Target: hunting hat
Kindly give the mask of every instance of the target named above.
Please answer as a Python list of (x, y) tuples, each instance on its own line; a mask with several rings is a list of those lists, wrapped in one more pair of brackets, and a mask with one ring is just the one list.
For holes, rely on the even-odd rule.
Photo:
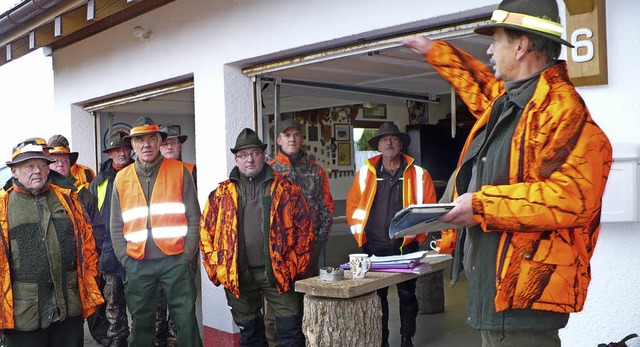
[(266, 148), (268, 146), (259, 139), (257, 134), (253, 130), (248, 128), (244, 128), (238, 136), (236, 140), (235, 147), (231, 148), (230, 149), (233, 154), (237, 153), (238, 151), (243, 149), (256, 147), (260, 147), (263, 152)]
[(21, 142), (14, 147), (12, 151), (11, 161), (7, 161), (6, 165), (10, 167), (12, 166), (30, 159), (42, 159), (47, 160), (50, 164), (56, 161), (47, 155), (48, 148), (47, 148), (45, 140), (40, 138), (31, 138)]
[(402, 133), (399, 129), (393, 122), (389, 121), (382, 124), (379, 129), (379, 134), (376, 136), (371, 138), (368, 142), (369, 146), (375, 150), (378, 150), (378, 145), (381, 138), (387, 135), (394, 135), (398, 137), (402, 142), (403, 148), (407, 148), (411, 141), (410, 137), (406, 133)]
[(105, 150), (101, 151), (104, 153), (108, 153), (110, 150), (121, 147), (126, 147), (130, 149), (131, 149), (131, 147), (130, 143), (124, 140), (124, 138), (127, 134), (124, 132), (120, 131), (116, 131), (110, 135), (107, 145)]
[(286, 118), (288, 119), (281, 120), (278, 122), (277, 127), (277, 134), (279, 134), (285, 131), (290, 128), (295, 128), (299, 130), (302, 130), (302, 126), (300, 122), (299, 122), (293, 118)]
[(71, 152), (70, 150), (69, 143), (65, 136), (61, 135), (54, 135), (48, 139), (48, 144), (49, 150), (49, 154), (68, 154), (70, 158), (70, 164), (71, 166), (75, 164), (78, 158), (78, 152)]
[(122, 138), (126, 141), (130, 143), (132, 137), (142, 136), (148, 134), (155, 133), (159, 133), (164, 140), (167, 136), (167, 133), (160, 130), (159, 126), (149, 117), (141, 116), (136, 121), (130, 131), (129, 135)]
[(164, 132), (167, 133), (166, 139), (167, 138), (178, 138), (179, 142), (183, 143), (187, 140), (188, 136), (186, 135), (181, 135), (180, 128), (179, 126), (175, 126), (161, 125), (160, 128), (160, 132)]
[(503, 0), (493, 14), (491, 19), (491, 23), (479, 27), (474, 30), (478, 34), (491, 36), (497, 27), (503, 27), (523, 31), (541, 36), (570, 47), (573, 47), (570, 43), (561, 38), (563, 31), (563, 26), (561, 24), (556, 0)]

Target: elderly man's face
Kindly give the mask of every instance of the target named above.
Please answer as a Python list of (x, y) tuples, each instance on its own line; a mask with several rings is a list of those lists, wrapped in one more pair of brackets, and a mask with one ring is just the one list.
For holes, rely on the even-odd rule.
[(152, 133), (131, 138), (131, 144), (135, 153), (141, 162), (145, 163), (149, 163), (153, 161), (158, 155), (161, 141), (161, 137), (159, 133)]
[(114, 148), (108, 151), (107, 154), (112, 160), (115, 165), (122, 167), (126, 166), (129, 162), (131, 154), (131, 148), (124, 146)]
[(68, 177), (71, 175), (70, 166), (70, 154), (60, 154), (52, 153), (48, 156), (57, 161), (50, 164), (50, 169), (51, 169), (61, 174), (66, 177)]
[(178, 160), (181, 154), (182, 144), (176, 136), (171, 138), (167, 138), (163, 140), (160, 149), (162, 155), (166, 158), (174, 159)]
[(43, 159), (30, 159), (12, 166), (11, 170), (13, 178), (17, 179), (28, 191), (35, 194), (43, 188), (47, 181), (50, 170), (49, 166), (49, 162)]
[(303, 144), (304, 140), (300, 130), (296, 128), (289, 128), (279, 134), (277, 138), (277, 143), (281, 148), (284, 153), (291, 156), (297, 154), (300, 150)]
[(394, 135), (387, 135), (382, 137), (379, 141), (378, 146), (378, 150), (387, 160), (391, 160), (395, 158), (399, 155), (402, 148), (402, 142), (398, 136)]
[(496, 28), (493, 34), (493, 40), (486, 53), (491, 56), (490, 62), (493, 64), (494, 73), (497, 78), (506, 81), (512, 81), (518, 79), (517, 61), (516, 56), (518, 49), (518, 40), (510, 39), (503, 28)]
[(235, 162), (238, 167), (240, 172), (246, 176), (252, 177), (258, 174), (262, 169), (265, 163), (265, 155), (260, 147), (253, 147), (240, 150), (235, 155)]

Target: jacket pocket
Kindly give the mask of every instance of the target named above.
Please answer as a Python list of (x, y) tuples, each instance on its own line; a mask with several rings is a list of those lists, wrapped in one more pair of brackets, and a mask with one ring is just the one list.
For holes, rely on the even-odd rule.
[[(518, 253), (522, 258), (517, 262), (519, 270), (511, 269), (510, 273), (517, 278), (513, 300), (513, 308), (527, 308), (548, 310), (564, 312), (571, 312), (576, 310), (576, 303), (582, 301), (581, 297), (586, 288), (582, 282), (579, 273), (577, 254), (573, 247), (560, 237), (540, 240), (534, 249), (525, 246)], [(515, 244), (521, 243), (527, 239), (518, 239)]]
[(68, 299), (67, 306), (67, 317), (76, 317), (82, 315), (82, 304), (80, 298), (79, 287), (78, 282), (77, 271), (73, 271), (68, 273), (67, 274), (67, 295)]
[(32, 331), (39, 328), (38, 296), (38, 287), (36, 283), (14, 282), (13, 284), (14, 308), (15, 330), (22, 331)]

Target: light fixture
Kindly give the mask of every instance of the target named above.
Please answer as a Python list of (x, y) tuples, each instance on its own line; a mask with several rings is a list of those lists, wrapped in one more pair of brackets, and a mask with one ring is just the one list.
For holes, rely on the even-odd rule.
[(153, 33), (151, 30), (147, 30), (141, 26), (135, 26), (133, 29), (133, 36), (137, 38), (141, 41), (146, 41), (152, 38)]

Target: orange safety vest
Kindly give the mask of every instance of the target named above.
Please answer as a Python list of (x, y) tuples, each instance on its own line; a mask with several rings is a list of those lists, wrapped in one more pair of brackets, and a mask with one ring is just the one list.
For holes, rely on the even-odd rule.
[[(182, 196), (184, 167), (182, 162), (165, 158), (160, 166), (149, 203), (145, 196), (134, 165), (130, 165), (120, 171), (116, 177), (115, 181), (118, 192), (124, 225), (123, 230), (124, 237), (127, 241), (126, 254), (137, 260), (143, 259), (145, 254), (145, 247), (150, 231), (155, 243), (165, 254), (170, 255), (181, 254), (184, 250), (184, 241), (188, 228), (188, 221), (185, 213), (186, 209)], [(147, 228), (149, 215), (151, 231)]]
[[(369, 159), (365, 160), (365, 165), (357, 172), (352, 186), (347, 196), (346, 217), (352, 233), (359, 247), (362, 247), (366, 241), (366, 236), (364, 230), (375, 195), (377, 184), (376, 166), (382, 156), (378, 155)], [(414, 159), (404, 154), (403, 155), (407, 164), (403, 176), (402, 202), (404, 207), (414, 204), (432, 203), (436, 203), (436, 194), (430, 174), (419, 166), (413, 165)], [(422, 243), (426, 238), (426, 234), (420, 234), (414, 238)], [(403, 245), (412, 241), (414, 237), (405, 237)]]
[(195, 164), (191, 163), (183, 162), (183, 163), (187, 168), (189, 172), (193, 175), (194, 167), (195, 169)]

